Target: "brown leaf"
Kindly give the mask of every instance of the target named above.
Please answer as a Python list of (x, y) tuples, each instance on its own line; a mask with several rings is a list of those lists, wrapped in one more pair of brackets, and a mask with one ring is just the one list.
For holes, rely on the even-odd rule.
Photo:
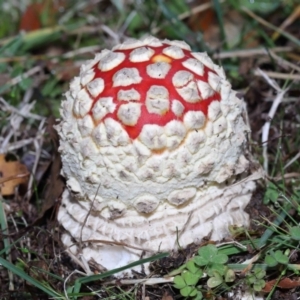
[(161, 300), (174, 300), (173, 296), (172, 296), (167, 292), (165, 292)]
[[(190, 28), (194, 31), (199, 31), (206, 32), (210, 27), (215, 25), (217, 21), (215, 13), (211, 7), (210, 9), (208, 9), (199, 13), (192, 15), (189, 20), (189, 24)], [(209, 1), (204, 1), (207, 2)]]
[(50, 174), (46, 188), (45, 195), (45, 199), (40, 216), (43, 216), (46, 211), (54, 206), (58, 199), (61, 195), (63, 191), (65, 185), (63, 180), (60, 174), (61, 166), (61, 161), (60, 156), (57, 150), (58, 146), (58, 137), (57, 133), (54, 129), (53, 126), (55, 122), (54, 118), (48, 118), (48, 124), (47, 129), (48, 133), (51, 138), (54, 148), (54, 154), (52, 163), (50, 171)]
[(60, 62), (49, 61), (47, 64), (48, 69), (55, 74), (57, 79), (60, 80), (65, 81), (69, 81), (77, 75), (80, 69), (80, 66), (75, 63), (74, 64), (74, 60), (67, 60), (65, 61), (58, 61)]
[(65, 4), (63, 0), (57, 1), (45, 0), (40, 3), (33, 3), (29, 5), (21, 17), (19, 28), (21, 30), (30, 31), (37, 30), (43, 27), (54, 26), (58, 17), (59, 10)]
[[(206, 43), (211, 47), (215, 48), (223, 46), (224, 41), (221, 40), (221, 32), (220, 28), (215, 11), (211, 8), (210, 8), (193, 15), (189, 20), (189, 24), (190, 28), (194, 31), (201, 31), (203, 34), (203, 38)], [(227, 41), (226, 40), (227, 44), (231, 47), (235, 46), (239, 41), (242, 36), (241, 32), (244, 24), (244, 21), (241, 14), (235, 11), (229, 11), (224, 14), (224, 29)], [(205, 2), (210, 2), (206, 0)]]
[(284, 289), (291, 289), (300, 286), (300, 279), (296, 280), (292, 280), (289, 278), (282, 278), (277, 284), (277, 280), (279, 279), (276, 279), (266, 282), (266, 284), (262, 291), (265, 292), (271, 292), (271, 291), (276, 283), (277, 288), (278, 287)]
[(1, 193), (3, 196), (7, 196), (15, 194), (14, 193), (15, 187), (16, 187), (21, 184), (26, 184), (28, 180), (29, 173), (25, 165), (22, 164), (18, 161), (6, 161), (5, 156), (4, 154), (0, 154), (0, 187)]

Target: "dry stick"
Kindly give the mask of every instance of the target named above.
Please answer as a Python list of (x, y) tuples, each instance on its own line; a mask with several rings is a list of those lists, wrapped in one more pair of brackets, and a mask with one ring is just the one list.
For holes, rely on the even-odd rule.
[[(300, 177), (300, 173), (296, 172), (292, 172), (290, 173), (286, 173), (282, 176), (278, 176), (271, 178), (269, 178), (275, 181), (282, 181), (280, 180), (284, 179), (286, 180), (295, 178), (299, 179)], [(298, 155), (300, 154), (299, 152)]]
[(10, 144), (5, 147), (5, 152), (8, 152), (13, 151), (18, 149), (23, 148), (28, 145), (34, 142), (34, 140), (38, 137), (40, 137), (40, 135), (36, 135), (36, 137), (35, 138), (31, 138), (18, 141), (15, 142)]
[[(146, 249), (147, 248), (138, 247), (127, 244), (123, 242), (119, 242), (110, 240), (94, 239), (89, 239), (87, 240), (83, 240), (82, 243), (100, 243), (110, 245), (116, 245), (137, 250), (142, 251), (153, 253), (156, 253), (152, 250)], [(70, 248), (72, 246), (71, 244)]]
[(295, 64), (292, 63), (279, 56), (274, 53), (273, 49), (270, 49), (268, 50), (270, 54), (278, 63), (281, 67), (286, 68), (284, 67), (292, 69), (298, 72), (300, 72), (300, 67)]
[(25, 118), (28, 118), (36, 120), (41, 120), (45, 118), (32, 113), (30, 113), (30, 111), (35, 104), (35, 101), (32, 102), (27, 104), (28, 105), (27, 109), (23, 108), (25, 107), (25, 105), (20, 109), (21, 108), (16, 108), (10, 105), (1, 97), (0, 98), (0, 104), (4, 105), (6, 111), (11, 112), (12, 112)]
[(101, 30), (102, 28), (103, 32), (107, 33), (114, 41), (115, 44), (119, 44), (121, 42), (120, 40), (120, 36), (112, 30), (112, 29), (105, 25), (101, 25)]
[[(11, 111), (14, 113), (9, 116), (9, 123), (12, 129), (10, 130), (9, 131), (7, 135), (3, 138), (2, 143), (0, 147), (0, 153), (4, 153), (7, 152), (7, 147), (8, 149), (9, 142), (14, 134), (18, 131), (22, 122), (24, 118), (29, 112), (34, 104), (26, 104), (22, 107), (19, 108), (19, 112), (23, 114), (18, 114), (16, 109), (11, 110), (11, 106), (7, 104), (6, 103), (1, 97), (0, 100), (0, 107), (2, 111), (7, 111), (7, 112)], [(1, 106), (1, 101), (5, 105)]]
[(62, 55), (63, 58), (72, 58), (78, 55), (84, 54), (87, 53), (93, 53), (97, 51), (100, 51), (102, 47), (100, 46), (87, 46), (89, 47), (84, 47), (74, 50), (67, 52)]
[(285, 37), (294, 43), (298, 46), (300, 46), (300, 40), (299, 40), (294, 36), (279, 28), (273, 25), (262, 18), (258, 16), (251, 11), (245, 7), (242, 7), (241, 10), (248, 14), (251, 17), (266, 27), (271, 29), (275, 31), (276, 32), (278, 32)]
[[(56, 55), (44, 55), (46, 54), (40, 55), (33, 55), (32, 54), (31, 59), (38, 60), (43, 60), (50, 61), (55, 63), (56, 62), (60, 59), (61, 61), (61, 57), (65, 59), (72, 58), (78, 55), (80, 55), (88, 53), (93, 53), (101, 50), (103, 48), (100, 46), (96, 45), (94, 46), (90, 46), (79, 48), (75, 50), (69, 51), (63, 54), (58, 58), (58, 56)], [(26, 60), (28, 60), (28, 56), (14, 56), (12, 57), (8, 57), (0, 58), (0, 63), (7, 62), (22, 62)]]
[(29, 200), (33, 192), (32, 193), (33, 189), (32, 187), (34, 180), (34, 176), (36, 172), (39, 160), (41, 155), (43, 142), (44, 140), (43, 135), (45, 131), (44, 125), (46, 120), (46, 118), (42, 119), (39, 126), (38, 131), (40, 134), (34, 141), (34, 145), (36, 153), (35, 158), (34, 164), (32, 169), (31, 176), (30, 176), (27, 188), (27, 192), (25, 196), (25, 199)]
[[(267, 76), (271, 78), (277, 79), (292, 80), (296, 81), (300, 81), (300, 74), (289, 74), (276, 72), (260, 70)], [(255, 70), (254, 73), (254, 75), (258, 76), (262, 76), (263, 77), (260, 72), (260, 71)]]
[(42, 70), (42, 66), (36, 66), (26, 72), (13, 78), (7, 82), (4, 86), (9, 87), (11, 87), (19, 83), (23, 80), (37, 73)]
[(87, 274), (91, 274), (92, 273), (90, 269), (89, 265), (84, 256), (82, 255), (83, 251), (82, 243), (83, 243), (82, 239), (83, 229), (84, 228), (89, 217), (93, 208), (95, 200), (100, 188), (101, 184), (99, 184), (97, 189), (96, 194), (93, 200), (90, 208), (86, 215), (82, 225), (80, 229), (79, 243), (80, 255), (81, 260), (84, 266), (84, 270), (85, 270)]
[(287, 163), (286, 164), (283, 169), (286, 169), (287, 168), (297, 160), (300, 158), (300, 152), (297, 153), (299, 154), (297, 154)]
[(288, 88), (284, 90), (283, 90), (278, 86), (276, 82), (269, 78), (269, 76), (259, 69), (257, 69), (257, 72), (275, 89), (278, 93), (275, 99), (274, 100), (270, 110), (268, 114), (268, 119), (264, 125), (263, 124), (262, 132), (262, 136), (263, 158), (264, 160), (263, 165), (264, 169), (267, 175), (268, 175), (268, 154), (267, 156), (268, 145), (269, 133), (272, 119), (274, 118), (276, 112), (279, 105), (282, 101), (286, 92), (288, 91)]
[[(239, 57), (240, 58), (244, 58), (251, 57), (257, 55), (270, 55), (270, 50), (269, 50), (265, 48), (254, 48), (252, 49), (236, 50), (217, 53), (216, 52), (213, 56), (214, 59), (220, 59), (235, 58)], [(285, 52), (290, 52), (295, 48), (291, 47), (274, 47), (276, 48), (272, 48), (272, 52), (276, 53)]]
[[(287, 27), (289, 26), (295, 21), (299, 18), (300, 14), (300, 7), (298, 4), (297, 8), (292, 11), (291, 15), (286, 19), (285, 20), (279, 27), (279, 28), (283, 30)], [(274, 34), (273, 32), (272, 38), (274, 41), (280, 36), (279, 32), (275, 32)]]
[(22, 178), (26, 177), (30, 175), (30, 173), (25, 173), (23, 174), (19, 174), (6, 177), (2, 178), (0, 178), (0, 184), (4, 183), (5, 182), (20, 178)]
[(142, 283), (145, 285), (153, 285), (165, 283), (169, 283), (174, 281), (174, 277), (168, 277), (166, 278), (157, 278), (139, 279), (120, 279), (107, 282), (107, 285), (127, 285), (138, 284)]

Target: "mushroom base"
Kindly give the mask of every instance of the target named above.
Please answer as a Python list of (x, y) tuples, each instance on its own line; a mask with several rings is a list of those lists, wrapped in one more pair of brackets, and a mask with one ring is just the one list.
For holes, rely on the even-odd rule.
[[(134, 209), (127, 210), (126, 214), (114, 219), (105, 218), (99, 211), (95, 210), (90, 201), (77, 201), (66, 188), (63, 194), (58, 216), (58, 220), (67, 231), (62, 237), (62, 241), (72, 255), (78, 256), (82, 255), (86, 261), (95, 263), (108, 270), (121, 267), (142, 258), (148, 257), (158, 252), (162, 252), (176, 250), (178, 246), (185, 247), (192, 243), (200, 243), (203, 238), (207, 237), (212, 240), (219, 241), (226, 237), (230, 236), (229, 225), (248, 226), (249, 222), (249, 215), (243, 211), (250, 200), (255, 187), (255, 182), (246, 178), (229, 186), (222, 184), (206, 186), (198, 190), (195, 197), (187, 204), (177, 207), (170, 204), (160, 205), (154, 214), (140, 214)], [(72, 241), (72, 237), (77, 242), (82, 241), (81, 245)], [(113, 240), (106, 237), (114, 237)]]

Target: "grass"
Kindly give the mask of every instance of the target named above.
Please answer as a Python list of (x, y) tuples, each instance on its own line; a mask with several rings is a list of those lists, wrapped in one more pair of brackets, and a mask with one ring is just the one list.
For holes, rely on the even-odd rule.
[[(300, 182), (299, 162), (300, 136), (299, 122), (300, 66), (299, 3), (291, 0), (274, 1), (218, 0), (210, 1), (99, 1), (95, 0), (81, 1), (46, 1), (38, 17), (25, 18), (26, 1), (0, 2), (0, 18), (4, 21), (0, 27), (0, 145), (1, 153), (12, 155), (14, 160), (21, 161), (30, 169), (31, 175), (27, 185), (15, 190), (14, 194), (2, 196), (0, 200), (0, 279), (2, 283), (0, 299), (31, 299), (36, 293), (40, 299), (171, 299), (216, 299), (221, 296), (237, 295), (237, 291), (246, 290), (255, 297), (261, 295), (266, 299), (288, 299), (292, 295), (300, 296), (299, 280), (300, 260), (299, 244)], [(247, 210), (253, 221), (249, 229), (231, 228), (235, 240), (220, 243), (213, 247), (211, 241), (174, 253), (157, 255), (145, 261), (156, 261), (153, 265), (156, 271), (151, 278), (138, 278), (115, 281), (111, 276), (119, 269), (97, 275), (97, 270), (92, 268), (92, 274), (83, 274), (82, 269), (69, 258), (60, 242), (60, 229), (55, 219), (58, 206), (56, 201), (63, 184), (57, 178), (60, 166), (56, 150), (57, 138), (51, 125), (59, 115), (59, 108), (63, 93), (68, 89), (68, 83), (77, 74), (81, 64), (103, 48), (109, 48), (129, 37), (140, 37), (146, 34), (153, 34), (161, 38), (181, 39), (189, 43), (194, 51), (207, 51), (217, 63), (222, 65), (234, 88), (244, 94), (248, 109), (251, 128), (251, 147), (266, 173), (265, 180), (261, 181)], [(25, 32), (18, 30), (23, 17), (27, 25), (37, 26), (34, 31)], [(205, 253), (208, 248), (220, 260), (219, 265), (213, 265)], [(134, 264), (143, 264), (144, 259)], [(175, 260), (182, 255), (183, 259)]]

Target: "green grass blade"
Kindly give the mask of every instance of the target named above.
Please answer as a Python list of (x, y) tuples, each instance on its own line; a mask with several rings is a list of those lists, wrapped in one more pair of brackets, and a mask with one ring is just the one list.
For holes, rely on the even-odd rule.
[(224, 22), (222, 9), (220, 4), (219, 0), (213, 0), (213, 2), (214, 6), (218, 21), (220, 29), (222, 42), (224, 42), (226, 46), (226, 48), (228, 48), (227, 43), (227, 38), (226, 36)]
[(48, 295), (52, 297), (57, 298), (64, 299), (64, 297), (60, 294), (54, 291), (50, 288), (42, 284), (38, 281), (24, 272), (23, 270), (17, 267), (1, 257), (0, 258), (0, 264), (24, 280), (25, 280), (33, 285), (39, 289), (43, 291)]
[(139, 260), (135, 262), (129, 264), (123, 267), (117, 268), (101, 274), (85, 277), (78, 279), (78, 283), (79, 281), (81, 284), (90, 282), (103, 279), (104, 278), (108, 277), (125, 270), (139, 265), (163, 258), (168, 256), (170, 254), (168, 253), (162, 253), (151, 257)]

